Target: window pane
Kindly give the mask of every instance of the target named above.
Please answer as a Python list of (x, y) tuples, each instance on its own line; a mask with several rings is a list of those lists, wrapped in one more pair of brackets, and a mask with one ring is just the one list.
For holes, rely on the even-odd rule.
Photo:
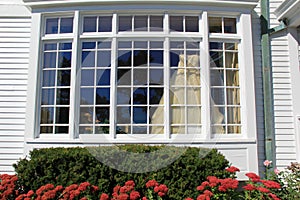
[(134, 64), (132, 65), (137, 66), (147, 66), (148, 55), (146, 50), (135, 50), (134, 53)]
[(110, 85), (110, 70), (106, 69), (108, 70), (97, 70), (96, 84), (97, 86)]
[(57, 89), (57, 93), (56, 102), (57, 105), (69, 105), (70, 101), (70, 89)]
[(239, 72), (236, 70), (226, 70), (226, 85), (229, 86), (239, 86)]
[(109, 107), (96, 107), (95, 123), (98, 124), (109, 124)]
[(132, 31), (132, 17), (130, 16), (119, 16), (119, 31)]
[(130, 103), (131, 95), (131, 88), (118, 88), (117, 91), (117, 103), (118, 105), (123, 104), (130, 104), (131, 102)]
[(186, 96), (187, 104), (192, 105), (197, 105), (201, 104), (201, 88), (194, 87), (192, 88), (187, 88), (187, 94)]
[(226, 115), (225, 117), (225, 111), (224, 107), (220, 107), (214, 106), (214, 104), (212, 101), (211, 116), (211, 123), (214, 124), (224, 124), (226, 119), (225, 120)]
[(150, 41), (150, 49), (158, 48), (161, 49), (165, 46), (164, 45), (162, 41)]
[(96, 32), (97, 17), (84, 17), (83, 28), (83, 32)]
[(65, 126), (56, 126), (55, 129), (55, 133), (58, 134), (67, 134), (69, 129), (69, 127)]
[(41, 104), (44, 105), (54, 105), (54, 89), (42, 89), (42, 93)]
[(117, 126), (116, 129), (116, 133), (119, 134), (130, 134), (131, 132), (131, 127), (129, 126)]
[(53, 86), (55, 85), (56, 73), (56, 71), (54, 70), (44, 70), (43, 73), (43, 82), (42, 86), (47, 86), (45, 87)]
[(79, 129), (79, 134), (92, 134), (93, 132), (93, 127), (91, 126), (80, 126)]
[(95, 65), (95, 52), (93, 51), (83, 51), (82, 54), (82, 63), (81, 67), (94, 67)]
[(134, 48), (140, 48), (147, 49), (148, 46), (148, 42), (146, 41), (135, 41), (134, 44)]
[(148, 62), (150, 62), (150, 66), (163, 66), (163, 59), (164, 61), (163, 54), (163, 50), (150, 50), (150, 56), (149, 54), (150, 58), (149, 56), (150, 61)]
[(147, 127), (145, 126), (134, 126), (133, 129), (133, 134), (147, 134)]
[(164, 106), (151, 106), (150, 109), (150, 123), (153, 124), (164, 124)]
[(95, 134), (109, 134), (109, 126), (95, 126)]
[(140, 124), (148, 123), (147, 122), (147, 107), (139, 107), (135, 106), (134, 108), (133, 106), (133, 123)]
[(85, 49), (95, 49), (96, 47), (96, 42), (83, 42), (82, 44), (82, 48)]
[(46, 19), (46, 32), (44, 33), (49, 34), (57, 34), (58, 32), (58, 18), (48, 18), (50, 19)]
[(101, 32), (111, 32), (112, 30), (112, 17), (110, 16), (102, 16), (100, 17), (99, 18), (99, 26), (98, 31)]
[(224, 32), (227, 33), (236, 33), (236, 18), (224, 18)]
[(44, 45), (44, 49), (45, 51), (50, 50), (57, 50), (57, 43), (49, 43), (51, 44), (46, 44)]
[(60, 43), (59, 45), (59, 49), (62, 50), (71, 50), (72, 48), (72, 43)]
[(228, 107), (227, 110), (227, 115), (228, 115), (227, 119), (227, 123), (230, 124), (239, 124), (241, 123), (240, 108), (241, 107)]
[(211, 81), (211, 85), (214, 86), (223, 86), (224, 84), (224, 75), (223, 71), (219, 70), (212, 70), (210, 71), (211, 75), (210, 77)]
[(53, 107), (42, 107), (41, 110), (41, 118), (40, 123), (43, 124), (51, 124), (53, 123), (54, 109)]
[(94, 72), (96, 71), (92, 70), (88, 70), (84, 69), (85, 70), (81, 70), (81, 86), (94, 86)]
[(209, 32), (212, 33), (222, 33), (222, 18), (220, 17), (209, 17)]
[(163, 16), (150, 16), (150, 31), (163, 31)]
[(190, 124), (201, 124), (201, 107), (197, 106), (199, 107), (187, 107), (187, 123)]
[(40, 134), (52, 134), (53, 132), (53, 127), (51, 126), (41, 126), (40, 129)]
[(135, 88), (133, 92), (133, 104), (136, 105), (140, 104), (147, 105), (147, 97), (148, 95), (147, 90), (148, 92), (147, 88)]
[(223, 88), (212, 88), (211, 91), (211, 96), (213, 101), (215, 105), (223, 105), (225, 104), (224, 99), (225, 101), (224, 90)]
[(60, 27), (60, 33), (72, 33), (73, 31), (73, 18), (61, 18)]
[(97, 88), (96, 91), (96, 103), (97, 105), (106, 104), (110, 104), (110, 89), (108, 88)]
[(131, 111), (130, 107), (118, 107), (117, 110), (117, 123), (120, 124), (129, 124), (131, 120)]
[(93, 105), (94, 103), (94, 88), (81, 88), (80, 93), (80, 104), (83, 105)]
[(215, 68), (216, 67), (222, 67), (224, 66), (223, 61), (223, 52), (215, 52), (211, 51), (210, 54), (210, 60), (211, 58), (210, 63), (211, 67)]
[(149, 85), (162, 85), (164, 84), (163, 69), (150, 69), (150, 76)]
[(146, 16), (135, 16), (134, 19), (134, 30), (137, 31), (147, 31), (148, 27), (148, 17)]
[(240, 90), (237, 88), (227, 88), (227, 104), (230, 105), (240, 105)]
[(150, 134), (164, 134), (164, 127), (162, 126), (151, 126), (150, 129)]
[(179, 62), (179, 58), (180, 52), (176, 51), (171, 51), (170, 54), (170, 63), (171, 67), (178, 67)]
[(56, 52), (45, 52), (44, 55), (44, 59), (43, 68), (55, 68), (56, 66), (56, 54), (57, 56)]
[(57, 107), (56, 110), (56, 123), (61, 124), (68, 124), (69, 122), (69, 107)]
[(130, 87), (131, 83), (131, 69), (118, 69), (117, 74), (117, 84), (120, 85), (129, 85)]
[(98, 42), (97, 47), (98, 45), (98, 49), (111, 49), (111, 42), (109, 41), (100, 41), (102, 42)]
[(230, 133), (237, 134), (241, 133), (241, 126), (228, 126), (228, 131), (229, 135)]
[(181, 16), (170, 16), (170, 30), (172, 31), (183, 32), (183, 17)]
[(59, 55), (59, 60), (58, 67), (61, 68), (70, 68), (71, 66), (71, 52), (60, 52)]
[(174, 124), (184, 124), (185, 122), (185, 107), (172, 107), (171, 110), (171, 123)]
[(98, 56), (97, 59), (97, 67), (110, 67), (111, 65), (111, 51), (98, 51), (97, 56)]
[(93, 122), (93, 107), (80, 107), (80, 122), (78, 123), (83, 124), (92, 124)]
[(146, 85), (148, 84), (147, 79), (148, 81), (148, 74), (147, 69), (135, 69), (133, 72), (133, 84), (136, 85)]
[(164, 88), (150, 88), (150, 103), (151, 105), (160, 104), (161, 99), (162, 99), (164, 91)]
[(131, 66), (131, 51), (127, 51), (119, 50), (118, 53), (118, 66), (122, 67), (123, 66)]
[(57, 73), (58, 71), (57, 80), (57, 86), (70, 86), (70, 76), (71, 70), (58, 70)]
[(185, 19), (185, 31), (188, 32), (199, 32), (199, 20), (197, 16), (186, 16)]

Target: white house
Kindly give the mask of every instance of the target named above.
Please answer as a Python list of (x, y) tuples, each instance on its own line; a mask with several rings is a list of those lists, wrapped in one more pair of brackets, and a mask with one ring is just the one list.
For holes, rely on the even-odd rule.
[(283, 168), (294, 161), (299, 161), (300, 133), (300, 93), (296, 91), (299, 83), (300, 0), (202, 0), (62, 0), (0, 0), (0, 173), (13, 173), (12, 165), (21, 157), (26, 156), (31, 149), (44, 147), (98, 145), (133, 143), (186, 145), (213, 148), (218, 148), (234, 166), (238, 166), (242, 172), (240, 176), (249, 171), (259, 172), (264, 170), (262, 163), (266, 159), (273, 160), (277, 167)]

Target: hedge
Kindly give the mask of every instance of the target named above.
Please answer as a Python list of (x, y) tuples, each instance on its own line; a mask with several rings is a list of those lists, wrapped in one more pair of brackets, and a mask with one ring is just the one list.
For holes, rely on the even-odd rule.
[(219, 178), (224, 178), (229, 177), (229, 173), (224, 170), (229, 164), (225, 157), (214, 149), (210, 149), (191, 147), (157, 146), (135, 145), (121, 145), (119, 146), (108, 146), (81, 148), (61, 148), (35, 149), (30, 152), (30, 159), (27, 158), (19, 160), (14, 166), (21, 185), (23, 185), (25, 191), (30, 189), (35, 190), (41, 186), (49, 183), (57, 185), (67, 186), (74, 183), (79, 183), (87, 181), (94, 185), (98, 185), (102, 192), (110, 193), (115, 185), (123, 184), (128, 180), (134, 180), (139, 184), (135, 186), (137, 190), (144, 192), (144, 186), (147, 181), (154, 179), (169, 186), (168, 199), (180, 199), (186, 196), (194, 196), (198, 193), (195, 189), (201, 182), (205, 181), (207, 176), (213, 175)]

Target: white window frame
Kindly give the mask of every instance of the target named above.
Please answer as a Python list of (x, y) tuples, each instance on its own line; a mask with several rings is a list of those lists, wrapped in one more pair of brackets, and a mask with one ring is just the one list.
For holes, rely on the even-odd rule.
[[(53, 141), (57, 142), (62, 141), (72, 143), (80, 141), (83, 138), (91, 143), (106, 143), (114, 142), (119, 143), (130, 142), (151, 143), (168, 143), (175, 140), (177, 144), (189, 142), (194, 143), (217, 142), (221, 138), (223, 142), (243, 141), (252, 142), (256, 141), (256, 125), (254, 81), (252, 41), (251, 28), (251, 13), (240, 13), (226, 12), (226, 16), (238, 16), (237, 27), (238, 36), (230, 34), (222, 35), (208, 34), (208, 16), (212, 15), (219, 16), (224, 16), (224, 12), (196, 11), (185, 11), (173, 10), (165, 13), (164, 24), (168, 26), (169, 21), (168, 16), (174, 14), (185, 14), (189, 13), (199, 15), (199, 27), (200, 33), (192, 33), (188, 35), (192, 37), (202, 38), (201, 46), (200, 59), (201, 72), (205, 80), (201, 77), (201, 94), (210, 94), (209, 90), (205, 86), (209, 81), (209, 67), (209, 58), (207, 57), (209, 49), (209, 41), (213, 39), (234, 40), (239, 40), (239, 63), (240, 69), (241, 85), (241, 99), (242, 133), (234, 135), (212, 135), (210, 131), (210, 112), (202, 113), (202, 134), (196, 135), (191, 135), (192, 139), (185, 137), (188, 135), (176, 135), (175, 139), (166, 126), (166, 133), (163, 137), (159, 136), (148, 141), (143, 138), (139, 140), (134, 140), (126, 136), (115, 139), (115, 126), (111, 126), (109, 135), (79, 135), (77, 130), (78, 118), (70, 117), (70, 133), (65, 135), (39, 135), (39, 118), (40, 86), (39, 82), (40, 78), (41, 50), (43, 46), (43, 41), (58, 40), (62, 39), (73, 41), (72, 57), (72, 66), (71, 77), (76, 77), (79, 69), (80, 51), (80, 44), (82, 40), (97, 38), (97, 39), (111, 37), (112, 39), (112, 50), (115, 46), (117, 41), (116, 37), (117, 31), (117, 14), (111, 11), (104, 11), (103, 15), (113, 14), (112, 33), (102, 33), (102, 32), (82, 34), (82, 26), (83, 16), (94, 14), (86, 11), (78, 11), (55, 14), (55, 15), (50, 14), (32, 13), (32, 35), (30, 59), (28, 98), (26, 117), (26, 141)], [(43, 35), (45, 16), (74, 16), (73, 33), (64, 34), (58, 38), (52, 35)], [(169, 35), (166, 39), (167, 44), (170, 38), (178, 38), (186, 36), (186, 32), (169, 34), (167, 28), (162, 32), (131, 33), (125, 33), (119, 34), (120, 38), (125, 38), (129, 36), (144, 38), (157, 37), (164, 37), (161, 35)], [(71, 86), (70, 107), (73, 107), (70, 111), (70, 116), (79, 116), (78, 109), (73, 108), (79, 107), (78, 84), (74, 78), (71, 78)], [(209, 95), (201, 95), (202, 107), (209, 110)], [(115, 106), (115, 98), (112, 98), (115, 94), (115, 88), (111, 88), (111, 104)], [(147, 15), (162, 13), (155, 11), (149, 11)], [(113, 66), (112, 71), (111, 81), (115, 80)], [(166, 46), (165, 55), (170, 49)], [(169, 116), (166, 116), (165, 120), (170, 121)], [(95, 142), (95, 136), (101, 139)], [(169, 74), (165, 72), (164, 76), (167, 78)], [(167, 100), (165, 100), (165, 105), (169, 105)], [(246, 68), (246, 63), (251, 66)], [(112, 57), (117, 56), (112, 53)], [(109, 117), (112, 121), (113, 116)], [(168, 66), (168, 60), (165, 61)]]

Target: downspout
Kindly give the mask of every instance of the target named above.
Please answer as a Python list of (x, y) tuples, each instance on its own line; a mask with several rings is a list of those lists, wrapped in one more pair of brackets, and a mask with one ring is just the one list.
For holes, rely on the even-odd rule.
[(276, 165), (275, 146), (275, 131), (273, 99), (272, 77), (271, 56), (270, 36), (269, 32), (270, 26), (270, 17), (269, 0), (261, 0), (260, 5), (261, 3), (261, 14), (260, 18), (261, 24), (261, 36), (262, 58), (262, 70), (263, 82), (264, 116), (264, 128), (265, 132), (264, 136), (265, 144), (265, 159), (274, 162), (270, 170), (273, 170)]

